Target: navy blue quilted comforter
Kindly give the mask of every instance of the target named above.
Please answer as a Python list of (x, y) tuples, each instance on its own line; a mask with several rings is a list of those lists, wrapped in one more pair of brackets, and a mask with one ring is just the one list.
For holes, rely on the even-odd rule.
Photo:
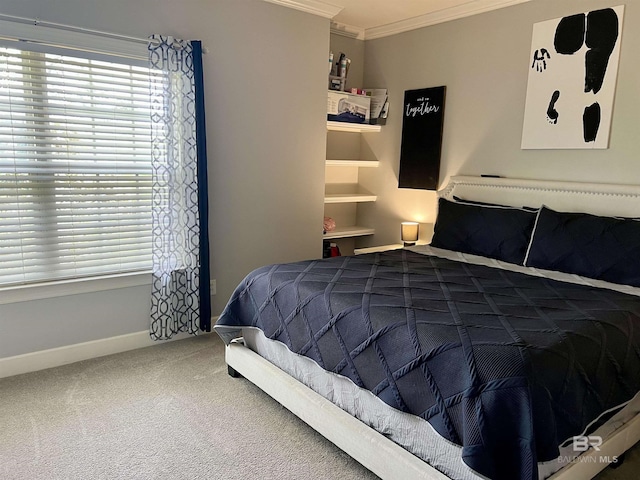
[(572, 436), (581, 434), (587, 425), (606, 410), (630, 400), (640, 388), (640, 298), (631, 295), (414, 253), (404, 249), (382, 253), (267, 266), (254, 271), (239, 285), (217, 324), (217, 330), (226, 340), (240, 333), (223, 326), (257, 326), (270, 338), (284, 342), (291, 351), (310, 357), (325, 369), (346, 376), (396, 409), (423, 417), (446, 439), (462, 446), (463, 461), (475, 471), (492, 479), (537, 479), (537, 462), (557, 458), (559, 445)]

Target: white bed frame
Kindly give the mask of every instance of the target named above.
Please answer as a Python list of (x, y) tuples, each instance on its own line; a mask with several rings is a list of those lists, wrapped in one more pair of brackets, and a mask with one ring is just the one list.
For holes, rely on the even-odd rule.
[[(226, 347), (226, 359), (227, 365), (260, 388), (360, 463), (383, 479), (415, 479), (448, 480), (448, 477), (338, 407), (255, 353), (237, 340)], [(555, 210), (593, 213), (597, 215), (640, 217), (640, 186), (528, 180), (487, 177), (456, 176), (451, 178), (450, 183), (437, 194), (446, 198), (456, 197), (506, 205), (538, 207), (543, 204)], [(581, 461), (569, 464), (551, 476), (548, 480), (589, 480), (608, 465), (599, 458), (619, 456), (640, 440), (640, 414), (606, 438), (598, 452), (591, 449), (580, 456)]]

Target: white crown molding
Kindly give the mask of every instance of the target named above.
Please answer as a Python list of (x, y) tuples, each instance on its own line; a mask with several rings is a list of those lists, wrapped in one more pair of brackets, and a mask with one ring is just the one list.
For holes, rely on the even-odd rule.
[(441, 10), (427, 14), (381, 26), (366, 29), (364, 36), (365, 40), (369, 40), (388, 36), (424, 27), (433, 25), (482, 13), (518, 4), (529, 2), (531, 0), (477, 0), (465, 4)]
[(316, 0), (263, 0), (271, 3), (287, 7), (331, 19), (344, 8)]
[(361, 27), (335, 22), (332, 21), (330, 27), (330, 33), (356, 39), (363, 40), (365, 39), (365, 29)]

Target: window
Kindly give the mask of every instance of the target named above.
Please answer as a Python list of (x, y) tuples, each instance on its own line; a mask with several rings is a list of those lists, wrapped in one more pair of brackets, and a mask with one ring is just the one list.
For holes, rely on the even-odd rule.
[(149, 90), (149, 70), (143, 67), (71, 54), (48, 53), (0, 47), (0, 286), (146, 270), (151, 269), (151, 136)]

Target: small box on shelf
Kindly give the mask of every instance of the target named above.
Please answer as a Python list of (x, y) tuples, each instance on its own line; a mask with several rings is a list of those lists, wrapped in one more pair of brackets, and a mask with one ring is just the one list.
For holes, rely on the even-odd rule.
[(344, 92), (328, 90), (327, 117), (328, 121), (336, 121), (352, 123), (369, 123), (370, 119), (371, 102), (371, 98), (363, 95), (356, 95)]
[(342, 77), (331, 75), (329, 77), (329, 90), (334, 91), (345, 91), (346, 85), (346, 77)]

